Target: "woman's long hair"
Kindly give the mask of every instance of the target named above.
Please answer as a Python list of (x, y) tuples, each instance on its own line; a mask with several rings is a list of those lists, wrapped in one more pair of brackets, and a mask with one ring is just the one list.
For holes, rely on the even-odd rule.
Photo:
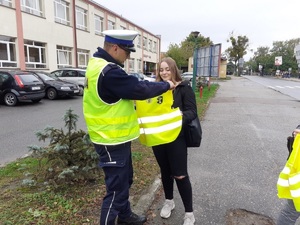
[(180, 73), (175, 61), (170, 57), (166, 57), (161, 60), (158, 67), (158, 73), (156, 77), (156, 81), (162, 81), (162, 79), (160, 75), (161, 63), (163, 62), (167, 63), (171, 72), (172, 76), (171, 81), (175, 83), (175, 82), (179, 82), (182, 81), (182, 76), (181, 78)]

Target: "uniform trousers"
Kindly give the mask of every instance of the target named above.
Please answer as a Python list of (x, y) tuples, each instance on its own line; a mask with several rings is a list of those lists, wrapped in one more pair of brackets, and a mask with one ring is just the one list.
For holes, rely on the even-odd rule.
[[(160, 168), (161, 175), (163, 187), (166, 199), (173, 199), (174, 183), (174, 179), (175, 179), (177, 185), (178, 190), (185, 208), (185, 212), (193, 212), (192, 189), (190, 181), (187, 170), (187, 149), (185, 139), (183, 135), (180, 135), (176, 140), (170, 143), (156, 146), (152, 147), (155, 156)], [(176, 179), (174, 177), (177, 176), (186, 176), (182, 179)]]
[(300, 212), (297, 212), (294, 206), (294, 205), (293, 201), (288, 199), (284, 207), (281, 211), (280, 213), (276, 224), (279, 225), (294, 225), (299, 217), (300, 217)]
[(99, 165), (103, 170), (105, 175), (106, 193), (102, 203), (100, 219), (100, 225), (115, 225), (115, 220), (117, 216), (122, 219), (128, 218), (132, 213), (129, 200), (129, 189), (133, 181), (133, 169), (132, 164), (131, 145), (131, 141), (126, 143), (112, 146), (108, 145), (100, 145), (94, 144), (96, 151), (100, 157), (100, 161)]

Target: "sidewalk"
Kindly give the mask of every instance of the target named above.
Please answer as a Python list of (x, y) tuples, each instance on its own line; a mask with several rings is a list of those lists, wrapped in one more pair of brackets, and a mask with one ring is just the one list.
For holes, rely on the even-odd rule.
[[(276, 219), (284, 201), (277, 198), (276, 182), (279, 174), (285, 163), (287, 155), (286, 142), (286, 137), (299, 122), (299, 103), (284, 95), (242, 77), (233, 77), (230, 81), (220, 82), (220, 87), (215, 98), (211, 100), (208, 110), (202, 123), (203, 139), (200, 148), (189, 148), (189, 173), (193, 188), (194, 212), (196, 219), (196, 224), (206, 225), (211, 224), (216, 225), (235, 224), (229, 222), (230, 218), (239, 216), (236, 212), (249, 212), (248, 216), (243, 224), (248, 225), (253, 215), (258, 215), (260, 219), (271, 221), (270, 218)], [(159, 213), (165, 196), (158, 191), (160, 180), (157, 180), (147, 196), (143, 196), (138, 204), (134, 206), (134, 210), (148, 213), (148, 225), (182, 225), (184, 213), (183, 205), (175, 184), (175, 201), (176, 207), (169, 219), (161, 219)], [(254, 223), (250, 223), (256, 225), (273, 223), (263, 223), (259, 219)], [(285, 116), (288, 111), (290, 116)]]

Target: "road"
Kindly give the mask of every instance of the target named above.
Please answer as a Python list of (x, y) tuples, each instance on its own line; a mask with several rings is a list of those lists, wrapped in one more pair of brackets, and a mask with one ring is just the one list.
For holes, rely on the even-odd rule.
[[(220, 87), (215, 98), (211, 100), (210, 105), (202, 122), (203, 136), (200, 148), (189, 148), (189, 174), (193, 189), (194, 212), (197, 224), (206, 225), (261, 224), (263, 223), (251, 223), (249, 214), (245, 214), (244, 222), (227, 223), (232, 211), (244, 209), (251, 212), (260, 214), (263, 218), (267, 216), (275, 220), (285, 200), (277, 198), (276, 183), (280, 172), (284, 166), (288, 153), (286, 145), (286, 138), (299, 123), (299, 107), (300, 91), (293, 93), (294, 97), (289, 96), (268, 86), (298, 86), (299, 83), (281, 81), (271, 78), (252, 76), (233, 77), (230, 81), (220, 82)], [(161, 219), (159, 213), (164, 200), (164, 194), (158, 196), (147, 212), (149, 225), (183, 225), (184, 209), (178, 191), (175, 184), (175, 194), (174, 198), (176, 206), (170, 219)]]
[(273, 77), (268, 76), (264, 77), (256, 76), (243, 76), (246, 77), (248, 79), (260, 84), (264, 85), (264, 86), (272, 89), (281, 93), (292, 97), (296, 99), (300, 100), (300, 79), (294, 78), (290, 78), (280, 79)]
[(4, 105), (0, 105), (0, 166), (12, 161), (25, 155), (28, 154), (28, 150), (27, 146), (32, 145), (38, 145), (42, 147), (43, 143), (38, 141), (34, 132), (42, 130), (47, 126), (52, 126), (56, 128), (63, 128), (64, 124), (63, 117), (65, 113), (69, 108), (73, 109), (76, 114), (80, 116), (76, 128), (86, 130), (82, 112), (82, 96), (76, 96), (72, 98), (53, 100), (44, 99), (40, 102), (36, 104), (28, 103), (23, 103), (14, 107), (8, 107)]
[[(0, 105), (0, 144), (1, 148), (0, 155), (0, 166), (6, 163), (28, 154), (27, 146), (32, 144), (41, 145), (42, 143), (38, 142), (34, 132), (45, 129), (44, 128), (48, 125), (60, 128), (64, 125), (62, 118), (67, 109), (72, 108), (75, 113), (79, 115), (78, 129), (86, 130), (82, 112), (82, 97), (78, 96), (73, 98), (56, 100), (52, 101), (44, 99), (38, 104), (24, 103), (14, 107), (8, 107), (4, 105)], [(246, 78), (262, 85), (266, 87), (277, 91), (294, 98), (300, 100), (300, 82), (291, 81), (287, 79), (286, 80), (267, 77), (251, 76), (245, 76)]]

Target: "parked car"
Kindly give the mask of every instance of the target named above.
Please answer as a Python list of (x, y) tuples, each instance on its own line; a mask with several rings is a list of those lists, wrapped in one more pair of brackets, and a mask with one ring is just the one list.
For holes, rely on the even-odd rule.
[(76, 83), (79, 87), (80, 93), (79, 91), (79, 95), (83, 95), (83, 91), (85, 79), (85, 75), (86, 71), (85, 69), (77, 68), (63, 68), (50, 72), (51, 76), (54, 76), (62, 80), (68, 81)]
[(49, 77), (50, 74), (46, 72), (38, 71), (33, 71), (36, 76), (42, 80), (45, 86), (46, 97), (51, 100), (57, 99), (59, 97), (71, 96), (78, 95), (80, 91), (79, 92), (79, 87), (77, 84), (59, 79), (60, 78)]
[[(192, 81), (193, 77), (193, 72), (183, 72), (185, 73), (181, 74), (181, 76), (183, 80)], [(198, 75), (196, 75), (196, 81), (198, 79)]]
[(0, 100), (8, 106), (15, 106), (19, 101), (23, 101), (30, 100), (35, 103), (40, 101), (45, 95), (45, 87), (42, 81), (35, 76), (32, 72), (27, 72), (15, 70), (0, 70)]
[(140, 73), (130, 73), (127, 75), (131, 75), (137, 77), (139, 81), (140, 80), (141, 81), (142, 80), (144, 80), (153, 81), (151, 82), (155, 81), (155, 78), (152, 78)]

